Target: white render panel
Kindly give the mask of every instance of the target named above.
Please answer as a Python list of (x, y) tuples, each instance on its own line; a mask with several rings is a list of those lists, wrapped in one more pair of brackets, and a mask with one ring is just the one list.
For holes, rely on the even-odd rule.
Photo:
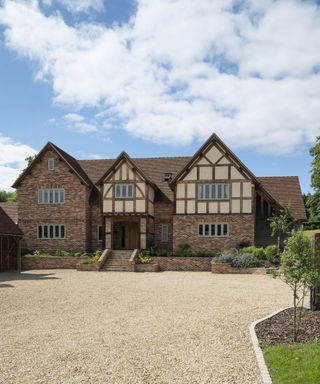
[(123, 180), (127, 180), (127, 171), (128, 167), (126, 163), (123, 163), (121, 167), (122, 179)]
[(178, 183), (177, 186), (177, 198), (184, 198), (185, 196), (185, 184)]
[(125, 211), (126, 213), (130, 213), (134, 211), (134, 201), (132, 200), (126, 200), (125, 203)]
[(209, 213), (218, 213), (218, 203), (216, 202), (209, 202)]
[(201, 203), (198, 203), (198, 213), (205, 214), (207, 210), (206, 209), (207, 203), (203, 202), (199, 202)]
[(196, 196), (196, 184), (190, 183), (191, 184), (187, 184), (187, 197), (190, 198), (195, 198)]
[(212, 146), (205, 154), (208, 159), (213, 163), (216, 163), (223, 154), (221, 152), (216, 146)]
[(210, 165), (210, 164), (207, 159), (203, 157), (203, 158), (198, 161), (197, 165)]
[(244, 179), (244, 177), (233, 165), (231, 168), (231, 179)]
[(209, 166), (204, 167), (199, 167), (199, 176), (200, 180), (212, 180), (213, 176), (213, 170), (211, 166)]
[(120, 169), (119, 169), (115, 172), (114, 176), (115, 180), (120, 180)]
[(232, 197), (240, 197), (240, 192), (241, 186), (240, 182), (233, 182), (232, 185)]
[(215, 167), (215, 179), (219, 180), (224, 179), (228, 179), (228, 167), (226, 166), (218, 166), (220, 167)]
[(220, 202), (220, 213), (230, 213), (230, 203), (228, 202)]
[(123, 201), (120, 201), (116, 200), (115, 203), (115, 212), (123, 212)]
[(107, 198), (112, 198), (113, 196), (113, 191), (112, 184), (104, 184), (104, 194), (107, 193), (107, 197), (106, 195)]
[(146, 207), (145, 200), (136, 200), (136, 211), (142, 213), (140, 212), (144, 212), (146, 211)]
[(243, 185), (243, 197), (252, 197), (252, 184), (249, 182), (244, 182)]
[(146, 193), (146, 184), (144, 183), (138, 183), (136, 184), (138, 188), (139, 187), (142, 192), (143, 196), (144, 197)]
[(193, 167), (189, 172), (184, 178), (184, 180), (188, 181), (191, 180), (197, 180), (197, 168)]
[(129, 173), (128, 174), (129, 180), (134, 180), (134, 173), (130, 167), (129, 169)]
[(112, 201), (108, 200), (104, 200), (103, 203), (103, 212), (106, 213), (112, 213)]
[(240, 213), (240, 199), (238, 200), (237, 198), (236, 200), (232, 200), (232, 213)]
[(178, 201), (180, 200), (176, 201), (176, 213), (181, 214), (185, 213), (185, 202), (183, 201)]
[(252, 213), (252, 201), (250, 200), (243, 200), (243, 213)]
[(189, 200), (187, 203), (187, 213), (190, 214), (194, 214), (196, 212), (195, 207), (195, 201), (193, 200)]
[(227, 165), (232, 163), (225, 157), (224, 157), (216, 164), (223, 165)]

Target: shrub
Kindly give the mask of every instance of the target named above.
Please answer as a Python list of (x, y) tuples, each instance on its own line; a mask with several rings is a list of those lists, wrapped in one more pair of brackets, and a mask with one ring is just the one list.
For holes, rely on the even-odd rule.
[(243, 240), (239, 242), (238, 247), (239, 249), (246, 248), (250, 246), (251, 246), (251, 244), (250, 240)]
[(191, 248), (189, 244), (184, 243), (177, 245), (176, 256), (186, 257), (191, 255), (191, 253), (190, 248)]
[(245, 254), (241, 253), (243, 254), (239, 254), (235, 257), (234, 258), (231, 265), (236, 268), (253, 268), (258, 267), (259, 263), (258, 259), (252, 254)]
[(275, 245), (270, 245), (266, 247), (264, 251), (265, 253), (266, 258), (269, 262), (273, 263), (275, 260), (277, 256), (277, 246)]
[(207, 253), (205, 250), (201, 249), (200, 249), (195, 252), (195, 256), (200, 257), (204, 257), (208, 254)]
[(214, 257), (212, 261), (218, 263), (227, 263), (232, 264), (235, 257), (235, 253), (229, 250), (224, 250), (221, 255)]
[(138, 264), (147, 264), (151, 262), (152, 260), (153, 259), (148, 256), (146, 256), (140, 253), (137, 258), (137, 260), (136, 260)]
[(263, 248), (259, 248), (255, 246), (248, 246), (250, 247), (246, 247), (240, 250), (244, 254), (251, 254), (255, 256), (258, 260), (262, 260), (267, 258), (266, 257), (265, 252)]

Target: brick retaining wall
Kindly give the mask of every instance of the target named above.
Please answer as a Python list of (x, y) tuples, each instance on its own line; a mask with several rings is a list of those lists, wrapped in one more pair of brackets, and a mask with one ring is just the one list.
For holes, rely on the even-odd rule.
[(211, 271), (211, 257), (170, 257), (156, 256), (152, 256), (153, 263), (158, 263), (161, 271)]
[(76, 269), (76, 265), (79, 263), (80, 259), (76, 257), (22, 257), (22, 270), (26, 270), (49, 269)]

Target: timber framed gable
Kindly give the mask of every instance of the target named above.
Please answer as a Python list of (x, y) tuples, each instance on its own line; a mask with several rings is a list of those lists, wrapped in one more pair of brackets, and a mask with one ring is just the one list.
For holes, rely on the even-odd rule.
[(101, 188), (103, 199), (103, 214), (108, 215), (124, 215), (143, 215), (154, 216), (154, 206), (155, 192), (157, 188), (143, 173), (134, 163), (127, 154), (123, 151), (113, 165), (99, 181)]

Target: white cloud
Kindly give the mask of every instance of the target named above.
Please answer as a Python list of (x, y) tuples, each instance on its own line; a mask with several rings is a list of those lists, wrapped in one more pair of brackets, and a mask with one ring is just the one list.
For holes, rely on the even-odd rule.
[(0, 189), (9, 190), (11, 186), (21, 172), (22, 169), (26, 167), (26, 163), (25, 158), (28, 156), (33, 155), (37, 153), (37, 151), (31, 147), (19, 143), (15, 143), (11, 138), (5, 137), (0, 134)]
[(102, 0), (42, 0), (42, 3), (47, 6), (52, 6), (57, 3), (58, 5), (59, 3), (71, 12), (76, 13), (83, 12), (87, 12), (92, 10), (99, 11), (103, 10), (104, 6)]
[(85, 119), (84, 118), (82, 115), (75, 113), (69, 113), (64, 116), (65, 121), (66, 120), (72, 122), (81, 122)]
[(78, 133), (95, 133), (114, 126), (121, 127), (133, 135), (144, 139), (176, 145), (185, 144), (196, 138), (203, 139), (214, 131), (235, 147), (254, 147), (258, 150), (281, 153), (292, 152), (307, 142), (312, 142), (320, 130), (320, 11), (315, 2), (295, 0), (274, 1), (270, 0), (247, 0), (242, 2), (230, 0), (137, 0), (137, 14), (126, 25), (109, 27), (84, 20), (75, 26), (67, 25), (58, 12), (45, 16), (35, 0), (5, 1), (0, 11), (0, 22), (5, 28), (5, 43), (15, 52), (36, 62), (39, 66), (38, 79), (51, 80), (56, 102), (79, 111), (84, 107), (94, 107), (93, 115), (81, 120), (82, 115), (73, 113), (64, 117)]

